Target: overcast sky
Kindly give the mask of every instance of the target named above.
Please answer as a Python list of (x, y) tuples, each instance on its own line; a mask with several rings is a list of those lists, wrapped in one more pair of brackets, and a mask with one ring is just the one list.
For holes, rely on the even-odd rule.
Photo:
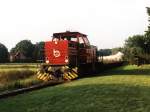
[(41, 41), (45, 41), (50, 40), (53, 33), (56, 32), (62, 32), (68, 30), (81, 32), (87, 34), (92, 45), (97, 45), (99, 49), (104, 48), (109, 48), (121, 46), (123, 45), (125, 39), (129, 36), (136, 34), (143, 34), (147, 28), (148, 24), (148, 18), (145, 7), (150, 6), (150, 0), (0, 0), (0, 42), (6, 45), (9, 49), (15, 46), (16, 43), (24, 39), (30, 39), (33, 43)]

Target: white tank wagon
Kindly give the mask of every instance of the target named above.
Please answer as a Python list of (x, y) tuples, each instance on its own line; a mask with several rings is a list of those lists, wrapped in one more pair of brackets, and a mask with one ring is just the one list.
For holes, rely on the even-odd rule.
[(98, 57), (99, 62), (107, 63), (111, 63), (122, 62), (123, 60), (123, 56), (125, 55), (121, 52), (116, 53), (115, 55), (103, 56)]

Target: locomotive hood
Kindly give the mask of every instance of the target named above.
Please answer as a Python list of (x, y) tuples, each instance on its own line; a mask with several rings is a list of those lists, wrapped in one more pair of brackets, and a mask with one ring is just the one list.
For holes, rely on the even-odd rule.
[(68, 64), (68, 41), (66, 40), (63, 40), (59, 41), (51, 41), (45, 42), (45, 51), (46, 63), (54, 65), (64, 65)]

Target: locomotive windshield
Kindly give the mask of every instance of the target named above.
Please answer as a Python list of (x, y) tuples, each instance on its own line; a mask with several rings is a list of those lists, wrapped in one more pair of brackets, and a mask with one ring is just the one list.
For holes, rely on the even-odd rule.
[(90, 45), (89, 40), (88, 41), (87, 37), (83, 37), (84, 41), (86, 45)]
[(77, 42), (77, 37), (73, 36), (66, 36), (62, 37), (53, 37), (52, 41), (53, 39), (53, 41), (66, 40), (70, 41)]
[(57, 41), (66, 40), (79, 43), (80, 44), (84, 44), (84, 46), (90, 46), (89, 40), (87, 39), (87, 35), (77, 32), (72, 32), (66, 31), (68, 32), (55, 33), (54, 32), (52, 41)]

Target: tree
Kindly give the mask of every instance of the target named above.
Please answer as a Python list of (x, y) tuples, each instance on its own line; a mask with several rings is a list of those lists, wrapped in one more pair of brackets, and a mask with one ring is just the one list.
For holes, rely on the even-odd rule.
[(111, 49), (101, 49), (98, 51), (100, 56), (107, 56), (112, 54)]
[[(149, 17), (148, 21), (150, 22), (150, 7), (147, 7), (147, 13)], [(150, 36), (150, 25), (149, 23), (148, 30), (147, 32), (146, 30), (146, 35), (149, 36)]]
[(8, 60), (9, 55), (8, 50), (1, 42), (0, 45), (0, 63), (7, 62), (8, 62), (9, 58)]
[[(150, 54), (150, 25), (149, 23), (148, 29), (145, 34), (145, 49), (147, 54)], [(150, 23), (150, 8), (148, 6), (147, 8), (147, 13), (149, 17), (149, 20), (148, 20)]]
[(144, 35), (135, 35), (133, 36), (128, 38), (125, 42), (125, 46), (132, 47), (139, 47), (144, 48), (145, 39)]
[(35, 61), (44, 61), (45, 60), (44, 51), (44, 42), (39, 42), (34, 45), (34, 49), (33, 56)]
[(133, 64), (133, 62), (134, 64), (137, 57), (140, 58), (144, 58), (145, 54), (144, 56), (146, 50), (145, 47), (145, 36), (143, 35), (135, 35), (133, 36), (128, 38), (125, 42), (124, 51), (125, 59), (129, 62)]
[(115, 47), (117, 48), (112, 48), (111, 52), (112, 52), (113, 55), (119, 52), (123, 52), (123, 48), (121, 47)]
[[(29, 61), (27, 62), (32, 61), (33, 61), (33, 56), (34, 46), (31, 42), (30, 40), (23, 40), (19, 42), (18, 42), (15, 47), (11, 49), (11, 54), (15, 54), (16, 55), (14, 56), (19, 55), (18, 58), (18, 60), (21, 60), (26, 62)], [(24, 58), (21, 59), (20, 55), (24, 57)]]

